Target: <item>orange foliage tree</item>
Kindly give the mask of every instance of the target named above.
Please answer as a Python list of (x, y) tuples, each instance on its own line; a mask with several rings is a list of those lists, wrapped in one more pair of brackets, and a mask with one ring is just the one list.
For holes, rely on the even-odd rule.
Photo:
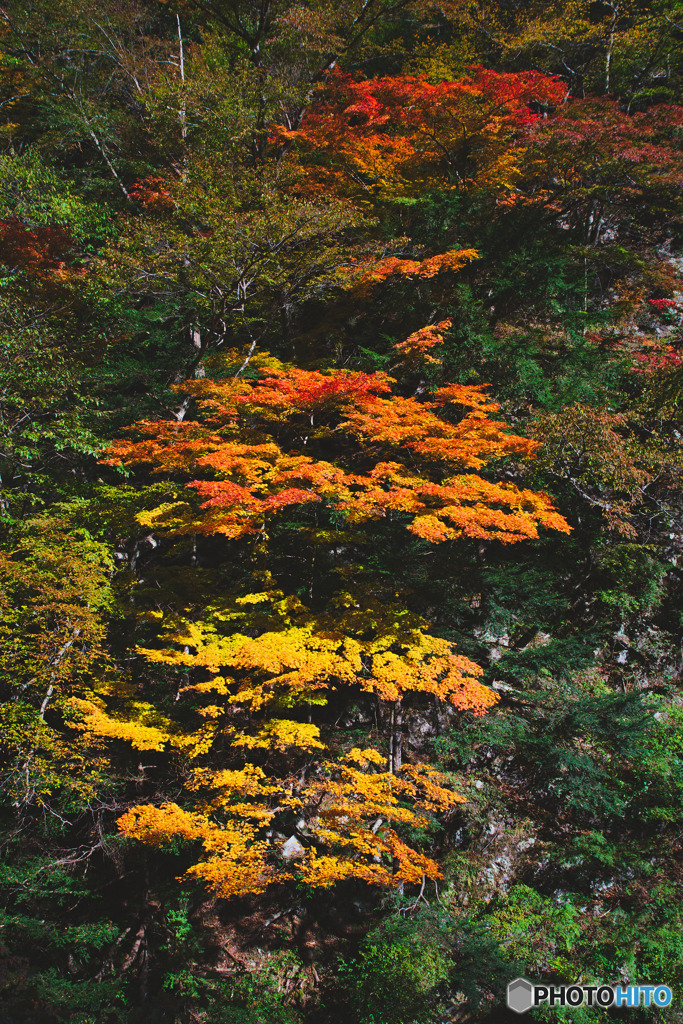
[(330, 190), (366, 200), (400, 195), (423, 194), (428, 183), (462, 189), (474, 186), (498, 192), (511, 188), (519, 174), (520, 154), (509, 145), (519, 131), (539, 120), (538, 107), (557, 107), (566, 99), (566, 85), (555, 78), (534, 72), (500, 73), (473, 66), (467, 78), (431, 83), (421, 76), (394, 76), (360, 80), (338, 71), (325, 82), (299, 128), (295, 130), (280, 126), (273, 129), (272, 142), (287, 145), (296, 144), (307, 171), (308, 191)]
[[(143, 466), (170, 481), (178, 497), (138, 516), (155, 535), (224, 536), (231, 550), (250, 549), (260, 590), (231, 589), (214, 605), (162, 617), (157, 645), (139, 650), (149, 663), (176, 669), (186, 682), (178, 692), (183, 721), (160, 720), (140, 733), (144, 745), (174, 749), (189, 762), (186, 809), (174, 804), (133, 807), (119, 822), (125, 835), (156, 845), (177, 837), (202, 843), (203, 855), (191, 871), (223, 896), (259, 891), (296, 873), (310, 885), (328, 885), (350, 876), (375, 884), (410, 883), (439, 875), (439, 866), (400, 839), (401, 826), (426, 824), (425, 814), (447, 810), (462, 800), (439, 774), (424, 765), (403, 763), (401, 740), (402, 698), (407, 694), (423, 694), (479, 716), (494, 704), (497, 696), (480, 682), (481, 669), (432, 632), (423, 618), (365, 581), (360, 567), (342, 557), (326, 577), (338, 580), (335, 592), (316, 593), (312, 577), (306, 605), (298, 594), (284, 593), (273, 572), (270, 536), (288, 518), (299, 525), (303, 559), (312, 551), (311, 560), (372, 543), (373, 529), (388, 519), (430, 545), (468, 538), (513, 543), (538, 536), (539, 526), (566, 532), (569, 528), (545, 494), (494, 481), (480, 472), (498, 460), (532, 457), (538, 443), (515, 434), (495, 416), (499, 408), (481, 386), (447, 384), (422, 397), (401, 395), (398, 381), (384, 373), (305, 370), (262, 355), (251, 362), (249, 379), (224, 362), (214, 377), (188, 381), (177, 389), (195, 404), (193, 419), (136, 423), (136, 437), (115, 442), (107, 460), (114, 465)], [(388, 755), (372, 748), (347, 750), (325, 717), (325, 705), (345, 692), (374, 694), (392, 722)], [(397, 347), (399, 359), (425, 357), (441, 340), (447, 321), (416, 333)], [(84, 709), (80, 727), (95, 736), (125, 736), (120, 719), (113, 725), (103, 708)]]

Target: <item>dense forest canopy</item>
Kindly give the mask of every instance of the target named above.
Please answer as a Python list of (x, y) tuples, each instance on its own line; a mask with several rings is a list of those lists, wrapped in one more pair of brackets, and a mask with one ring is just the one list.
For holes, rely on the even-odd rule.
[[(473, 1024), (506, 1020), (505, 987), (515, 976), (598, 985), (664, 983), (675, 993), (671, 1007), (627, 1010), (631, 1021), (682, 1022), (683, 550), (683, 202), (683, 11), (678, 0), (508, 3), (492, 0), (12, 0), (0, 10), (0, 842), (0, 1023), (5, 1024)], [(529, 1019), (598, 1024), (617, 1018), (609, 1009), (534, 1009)]]

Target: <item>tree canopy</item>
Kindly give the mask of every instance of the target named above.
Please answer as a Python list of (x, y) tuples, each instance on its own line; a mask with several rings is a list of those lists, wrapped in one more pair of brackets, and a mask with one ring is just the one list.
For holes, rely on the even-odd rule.
[(681, 13), (674, 2), (465, 3), (460, 0), (173, 0), (13, 0), (0, 11), (0, 691), (3, 866), (0, 870), (0, 1017), (16, 1024), (271, 1024), (435, 1024), (448, 1019), (481, 1024), (503, 1012), (506, 983), (517, 976), (601, 985), (665, 982), (675, 993), (667, 1011), (633, 1010), (634, 1020), (679, 1021), (681, 985), (681, 585), (682, 203)]

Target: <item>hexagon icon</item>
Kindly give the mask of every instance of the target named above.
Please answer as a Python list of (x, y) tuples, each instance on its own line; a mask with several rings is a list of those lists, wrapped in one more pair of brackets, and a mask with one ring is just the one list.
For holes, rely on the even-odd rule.
[(507, 990), (507, 1004), (510, 1009), (517, 1013), (524, 1013), (533, 1007), (533, 985), (526, 979), (520, 977), (509, 983)]

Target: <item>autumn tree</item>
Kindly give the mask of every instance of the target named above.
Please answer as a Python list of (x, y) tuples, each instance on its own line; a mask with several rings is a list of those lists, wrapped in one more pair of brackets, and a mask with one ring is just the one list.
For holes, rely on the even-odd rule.
[(102, 750), (84, 748), (73, 731), (64, 728), (64, 721), (71, 718), (73, 701), (106, 690), (111, 665), (106, 648), (105, 612), (112, 599), (109, 583), (111, 568), (108, 550), (86, 534), (69, 535), (67, 522), (44, 518), (28, 523), (11, 548), (0, 555), (0, 576), (3, 596), (0, 612), (2, 703), (0, 713), (3, 725), (2, 784), (23, 816), (39, 808), (78, 807), (88, 803), (97, 792), (106, 763)]
[[(188, 793), (208, 792), (191, 812), (175, 806), (133, 808), (120, 823), (126, 834), (156, 844), (177, 833), (202, 841), (208, 858), (193, 869), (223, 895), (262, 889), (269, 879), (282, 877), (275, 838), (287, 817), (297, 821), (295, 847), (305, 881), (325, 885), (351, 875), (373, 882), (411, 882), (438, 875), (438, 867), (404, 846), (392, 823), (420, 823), (419, 807), (444, 810), (458, 800), (431, 771), (403, 761), (401, 716), (403, 695), (424, 694), (479, 716), (497, 697), (479, 682), (480, 668), (430, 632), (426, 621), (389, 600), (385, 585), (364, 577), (348, 553), (372, 542), (374, 524), (387, 519), (431, 545), (469, 538), (513, 543), (538, 536), (538, 526), (567, 532), (568, 527), (546, 495), (489, 479), (478, 472), (495, 460), (531, 457), (537, 444), (511, 432), (495, 415), (498, 407), (481, 388), (448, 383), (422, 398), (401, 396), (395, 379), (380, 373), (305, 370), (255, 355), (247, 377), (226, 362), (216, 376), (184, 384), (179, 390), (193, 400), (198, 417), (136, 424), (139, 440), (119, 440), (110, 451), (111, 464), (139, 465), (178, 483), (184, 478), (186, 495), (140, 516), (146, 526), (158, 535), (221, 536), (250, 546), (262, 591), (235, 593), (202, 613), (163, 620), (157, 645), (140, 651), (149, 662), (190, 670), (181, 692), (199, 717), (194, 733), (170, 725), (157, 739), (183, 749), (194, 761)], [(338, 745), (323, 718), (314, 723), (313, 709), (324, 707), (333, 693), (346, 689), (372, 693), (391, 710), (389, 761), (376, 750), (352, 750), (345, 759), (320, 762), (316, 751)], [(268, 538), (280, 518), (295, 515), (309, 544), (311, 572), (306, 603), (278, 588)], [(402, 357), (439, 341), (429, 327), (398, 348)], [(100, 713), (85, 709), (81, 727), (101, 737), (111, 729)], [(327, 579), (316, 580), (316, 561), (331, 564)], [(389, 856), (393, 871), (379, 865)]]
[(543, 185), (560, 207), (563, 218), (573, 227), (580, 225), (582, 240), (589, 245), (597, 245), (604, 230), (613, 232), (632, 222), (644, 233), (654, 205), (666, 206), (673, 212), (678, 210), (678, 193), (683, 175), (683, 158), (678, 139), (683, 113), (682, 107), (663, 105), (644, 112), (624, 113), (614, 101), (603, 99), (570, 102), (566, 108), (536, 126), (532, 133), (532, 154), (543, 157), (539, 164), (530, 159), (529, 170), (542, 167)]
[(583, 0), (563, 0), (548, 4), (533, 4), (523, 10), (493, 1), (472, 10), (461, 31), (490, 57), (494, 52), (506, 67), (518, 70), (532, 68), (564, 77), (575, 97), (604, 94), (617, 95), (633, 105), (670, 101), (680, 88), (680, 64), (676, 36), (678, 29), (676, 7), (668, 3), (640, 4), (622, 0), (593, 4)]
[(335, 73), (320, 88), (299, 129), (276, 128), (273, 140), (296, 142), (306, 159), (311, 188), (339, 191), (359, 197), (391, 198), (423, 192), (425, 187), (476, 188), (495, 192), (513, 186), (518, 171), (510, 144), (519, 128), (534, 122), (539, 116), (530, 110), (530, 104), (556, 106), (563, 102), (567, 89), (559, 80), (532, 72), (520, 74), (501, 74), (474, 66), (462, 80), (431, 82), (423, 77), (399, 76), (357, 81), (351, 74)]

